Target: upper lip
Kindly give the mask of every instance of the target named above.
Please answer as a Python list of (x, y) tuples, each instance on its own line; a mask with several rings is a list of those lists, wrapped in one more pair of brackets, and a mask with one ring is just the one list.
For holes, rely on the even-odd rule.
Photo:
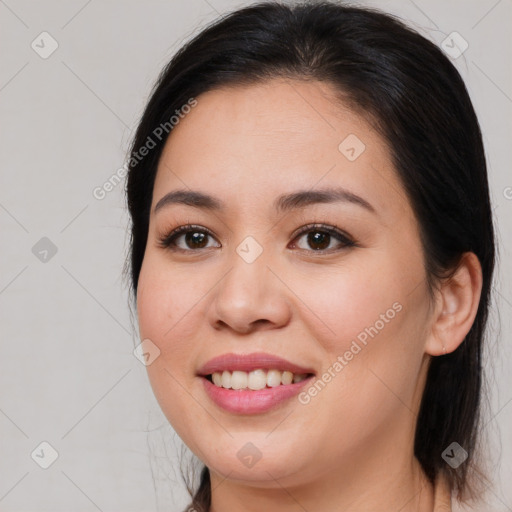
[(218, 372), (229, 371), (242, 371), (249, 372), (258, 369), (270, 370), (273, 369), (281, 371), (289, 371), (295, 374), (303, 374), (316, 373), (312, 369), (295, 364), (283, 358), (267, 353), (258, 353), (242, 354), (229, 353), (212, 358), (198, 370), (198, 375), (205, 376)]

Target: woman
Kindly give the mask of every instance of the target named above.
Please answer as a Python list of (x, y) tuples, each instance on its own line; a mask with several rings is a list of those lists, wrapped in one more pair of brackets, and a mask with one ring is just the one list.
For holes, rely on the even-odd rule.
[(201, 511), (451, 511), (451, 495), (466, 504), (478, 494), (477, 440), (481, 382), (481, 355), (494, 263), (494, 237), (483, 145), (478, 122), (462, 78), (440, 49), (393, 17), (377, 11), (323, 2), (289, 6), (268, 2), (240, 9), (212, 24), (181, 49), (162, 72), (143, 115), (132, 144), (126, 197), (132, 221), (130, 273), (141, 338), (158, 355), (147, 367), (152, 389), (174, 430), (205, 465), (189, 510)]

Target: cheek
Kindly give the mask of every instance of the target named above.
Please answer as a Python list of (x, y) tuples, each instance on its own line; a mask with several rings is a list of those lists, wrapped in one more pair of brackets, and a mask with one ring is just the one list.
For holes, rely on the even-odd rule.
[[(353, 411), (359, 410), (362, 420), (373, 411), (384, 413), (388, 404), (391, 408), (399, 402), (398, 398), (408, 404), (412, 401), (423, 357), (425, 337), (423, 327), (427, 320), (428, 304), (425, 286), (414, 288), (422, 271), (420, 267), (399, 265), (396, 259), (387, 259), (380, 257), (375, 265), (364, 263), (360, 268), (353, 266), (330, 275), (319, 272), (305, 280), (297, 280), (294, 291), (309, 308), (304, 309), (303, 319), (312, 336), (324, 353), (321, 381), (337, 383), (325, 385), (330, 388), (325, 394), (334, 409), (342, 415), (348, 403)], [(361, 395), (365, 397), (367, 407), (359, 409)]]
[[(186, 329), (189, 324), (188, 319), (194, 315), (194, 307), (197, 307), (206, 291), (200, 288), (188, 272), (183, 272), (168, 266), (157, 257), (150, 254), (144, 260), (140, 273), (137, 297), (137, 310), (141, 339), (148, 338), (158, 345), (159, 349), (164, 353), (181, 340), (187, 340)], [(179, 330), (179, 336), (176, 335)]]
[[(416, 392), (421, 386), (419, 379), (423, 355), (420, 328), (420, 302), (405, 301), (399, 294), (382, 292), (380, 296), (375, 297), (369, 292), (360, 292), (359, 300), (370, 300), (367, 309), (357, 307), (355, 295), (345, 303), (346, 307), (330, 318), (338, 336), (321, 339), (325, 353), (323, 372), (300, 398), (308, 421), (308, 428), (312, 432), (323, 432), (326, 437), (333, 439), (332, 443), (323, 443), (320, 448), (322, 459), (335, 467), (339, 456), (372, 444), (372, 439), (376, 439), (384, 432), (410, 421), (413, 415)], [(402, 300), (395, 300), (397, 296)]]
[(191, 359), (194, 355), (194, 348), (190, 343), (190, 335), (186, 329), (194, 327), (190, 321), (193, 316), (193, 305), (198, 302), (198, 291), (191, 287), (182, 273), (170, 271), (155, 258), (150, 255), (144, 262), (140, 274), (137, 297), (137, 309), (140, 340), (150, 340), (159, 349), (159, 355), (146, 368), (152, 388), (165, 414), (175, 409), (177, 404), (181, 404), (178, 408), (182, 415), (186, 407), (187, 391), (191, 385)]
[(352, 341), (358, 338), (362, 343), (378, 332), (389, 330), (388, 325), (395, 321), (404, 295), (399, 283), (393, 278), (395, 271), (376, 259), (374, 266), (362, 264), (356, 266), (350, 265), (327, 272), (321, 268), (310, 271), (308, 276), (301, 279), (294, 278), (294, 292), (304, 306), (304, 318), (309, 318), (309, 326), (313, 340), (317, 339), (329, 353), (340, 354), (349, 349)]
[(197, 408), (190, 394), (194, 379), (189, 370), (193, 351), (186, 333), (188, 313), (198, 301), (198, 291), (189, 285), (189, 280), (181, 273), (170, 271), (150, 254), (144, 261), (139, 278), (137, 297), (137, 310), (139, 325), (140, 339), (150, 339), (160, 350), (159, 356), (146, 368), (150, 384), (162, 411), (178, 434), (198, 452), (194, 442), (195, 437), (200, 436), (198, 432), (191, 437), (191, 426), (200, 423), (198, 419), (203, 411)]

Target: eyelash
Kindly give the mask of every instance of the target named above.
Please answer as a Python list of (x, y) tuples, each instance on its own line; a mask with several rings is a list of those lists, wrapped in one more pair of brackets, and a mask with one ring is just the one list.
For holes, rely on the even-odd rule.
[[(322, 254), (335, 252), (352, 247), (357, 247), (357, 243), (339, 228), (334, 225), (327, 225), (319, 223), (312, 223), (303, 227), (298, 233), (294, 234), (293, 241), (305, 234), (311, 232), (319, 232), (326, 233), (334, 237), (344, 245), (339, 249), (330, 249), (314, 250), (300, 249), (298, 250), (309, 252), (316, 254)], [(198, 252), (202, 249), (183, 249), (176, 246), (175, 241), (181, 235), (190, 232), (198, 232), (205, 233), (213, 238), (215, 237), (210, 230), (201, 226), (192, 224), (188, 224), (179, 227), (159, 238), (158, 242), (159, 246), (172, 251), (189, 252)]]

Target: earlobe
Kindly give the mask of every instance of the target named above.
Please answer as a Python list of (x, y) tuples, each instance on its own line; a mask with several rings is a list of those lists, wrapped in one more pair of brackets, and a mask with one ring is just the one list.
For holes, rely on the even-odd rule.
[(437, 300), (431, 325), (431, 330), (426, 343), (425, 350), (429, 355), (436, 356), (453, 352), (464, 340), (474, 322), (478, 308), (482, 286), (482, 272), (480, 263), (476, 255), (471, 252), (467, 252), (462, 255), (460, 262), (454, 275), (442, 282), (436, 293)]

